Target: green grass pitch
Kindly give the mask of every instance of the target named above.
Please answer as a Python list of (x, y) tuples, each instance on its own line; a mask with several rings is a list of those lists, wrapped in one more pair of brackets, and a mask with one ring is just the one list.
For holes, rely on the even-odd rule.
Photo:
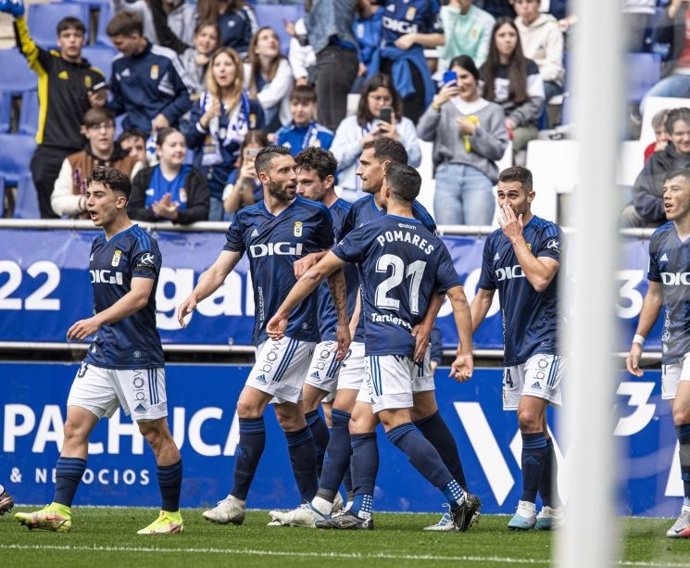
[[(185, 532), (179, 535), (151, 537), (134, 534), (157, 516), (157, 511), (137, 508), (89, 508), (75, 507), (72, 531), (66, 534), (30, 531), (18, 524), (10, 514), (0, 517), (0, 566), (11, 568), (36, 567), (132, 567), (189, 568), (217, 566), (300, 568), (344, 566), (353, 567), (373, 566), (377, 568), (443, 566), (492, 568), (496, 567), (551, 566), (552, 534), (540, 532), (517, 533), (506, 530), (507, 516), (482, 516), (478, 524), (465, 533), (433, 533), (421, 531), (422, 527), (437, 520), (439, 515), (405, 514), (380, 514), (375, 515), (376, 531), (327, 531), (302, 528), (266, 527), (269, 517), (266, 511), (251, 511), (242, 527), (215, 525), (203, 520), (200, 510), (184, 510)], [(615, 566), (672, 568), (690, 566), (690, 541), (672, 541), (663, 536), (673, 520), (626, 518), (620, 525), (622, 558)], [(28, 509), (15, 507), (11, 513)]]

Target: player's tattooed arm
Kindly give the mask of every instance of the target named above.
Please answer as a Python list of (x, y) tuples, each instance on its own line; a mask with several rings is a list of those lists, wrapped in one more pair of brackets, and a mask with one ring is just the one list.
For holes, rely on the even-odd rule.
[(347, 310), (347, 306), (346, 283), (343, 270), (339, 269), (328, 277), (328, 283), (331, 295), (337, 314), (338, 321), (337, 326), (337, 339), (338, 345), (337, 360), (342, 360), (347, 353), (351, 340), (351, 335), (349, 327), (349, 322)]
[(643, 372), (639, 365), (643, 350), (643, 342), (651, 330), (657, 320), (663, 304), (663, 288), (661, 282), (649, 281), (649, 286), (643, 302), (637, 327), (631, 348), (626, 358), (626, 366), (628, 371), (632, 374), (639, 377), (643, 375)]
[(209, 296), (221, 286), (227, 276), (241, 259), (242, 253), (234, 251), (223, 250), (219, 255), (213, 265), (205, 272), (201, 276), (197, 285), (189, 296), (178, 308), (178, 321), (182, 327), (186, 327), (185, 318), (194, 311), (198, 303)]
[(134, 277), (131, 282), (131, 289), (113, 305), (89, 318), (77, 321), (67, 330), (67, 339), (81, 341), (94, 334), (104, 325), (118, 322), (128, 317), (142, 309), (147, 305), (155, 283), (154, 278)]
[(454, 319), (458, 334), (459, 339), (456, 358), (451, 367), (451, 371), (450, 376), (455, 378), (459, 381), (464, 381), (471, 378), (473, 370), (472, 339), (472, 321), (470, 308), (462, 286), (458, 285), (451, 288), (446, 292), (452, 306)]

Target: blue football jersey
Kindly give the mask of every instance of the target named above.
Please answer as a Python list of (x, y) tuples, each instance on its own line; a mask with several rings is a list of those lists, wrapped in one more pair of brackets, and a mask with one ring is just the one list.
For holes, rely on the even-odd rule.
[[(376, 220), (386, 215), (386, 209), (378, 209), (373, 195), (367, 195), (353, 203), (342, 230), (342, 238), (354, 229), (362, 226), (374, 220)], [(424, 207), (422, 204), (415, 200), (413, 203), (413, 215), (418, 220), (431, 232), (436, 234), (436, 225), (433, 218)], [(364, 306), (362, 303), (362, 312), (360, 316), (353, 341), (364, 342)]]
[[(296, 282), (293, 265), (295, 261), (309, 253), (322, 251), (331, 247), (334, 241), (331, 215), (323, 204), (299, 196), (276, 217), (267, 210), (263, 201), (240, 210), (234, 218), (226, 234), (225, 250), (243, 253), (247, 250), (254, 291), (255, 313), (254, 340), (257, 345), (268, 339), (265, 328), (267, 322), (274, 314)], [(316, 294), (312, 294), (292, 311), (286, 333), (290, 338), (306, 341), (318, 341), (319, 333), (316, 308), (317, 302)]]
[(102, 326), (96, 335), (85, 357), (85, 362), (101, 367), (115, 369), (134, 369), (160, 367), (164, 365), (164, 356), (159, 335), (156, 326), (156, 306), (155, 299), (156, 287), (161, 266), (161, 255), (156, 240), (136, 224), (107, 240), (103, 234), (96, 238), (92, 245), (89, 263), (89, 270), (94, 293), (94, 312), (98, 313), (112, 306), (130, 291), (132, 279), (140, 277), (154, 279), (154, 285), (146, 307), (118, 322)]
[(393, 45), (400, 36), (410, 33), (442, 33), (443, 29), (440, 17), (440, 3), (436, 0), (387, 0), (383, 8), (381, 40), (384, 47)]
[[(482, 267), (478, 287), (487, 290), (498, 290), (503, 321), (504, 341), (504, 362), (507, 367), (522, 364), (535, 354), (557, 354), (558, 314), (558, 275), (554, 278), (546, 290), (540, 293), (535, 290), (525, 276), (510, 241), (499, 228), (489, 235), (484, 246)], [(560, 228), (552, 222), (533, 216), (524, 228), (523, 235), (532, 253), (537, 257), (550, 257), (560, 262), (561, 242), (562, 238)]]
[[(337, 313), (332, 299), (328, 282), (322, 282), (318, 289), (318, 313), (321, 341), (332, 341), (336, 339)], [(351, 203), (339, 197), (329, 208), (332, 217), (335, 242), (340, 241), (342, 230), (351, 207)], [(343, 268), (346, 285), (348, 315), (351, 316), (354, 311), (359, 285), (358, 272), (356, 266), (349, 264)], [(363, 342), (363, 335), (359, 337), (355, 336), (354, 341)]]
[(296, 156), (300, 151), (310, 147), (318, 147), (328, 151), (331, 146), (334, 136), (332, 131), (314, 121), (305, 126), (297, 126), (293, 122), (283, 127), (276, 132), (277, 140), (275, 144), (289, 148), (292, 155)]
[(393, 215), (385, 215), (354, 230), (333, 249), (334, 254), (346, 262), (358, 263), (362, 296), (367, 355), (398, 355), (412, 357), (414, 353), (415, 340), (410, 331), (424, 318), (431, 297), (461, 284), (449, 254), (443, 242), (417, 220)]
[(657, 229), (651, 237), (649, 250), (650, 257), (648, 275), (650, 281), (661, 282), (663, 287), (663, 302), (665, 310), (665, 317), (662, 335), (662, 364), (677, 364), (686, 354), (690, 353), (690, 240), (680, 241), (674, 223), (668, 222)]

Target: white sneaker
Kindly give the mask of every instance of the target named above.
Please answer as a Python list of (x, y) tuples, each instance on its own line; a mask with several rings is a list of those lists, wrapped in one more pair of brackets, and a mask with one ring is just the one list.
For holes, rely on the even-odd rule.
[(316, 521), (326, 520), (328, 517), (322, 514), (308, 503), (304, 503), (295, 509), (286, 512), (278, 511), (270, 511), (271, 520), (267, 526), (281, 526), (304, 527), (314, 528)]
[(666, 533), (667, 537), (672, 538), (690, 538), (690, 509), (683, 508), (680, 515), (671, 528)]
[(536, 523), (534, 527), (537, 530), (554, 530), (560, 528), (563, 522), (563, 508), (554, 508), (543, 506), (536, 518)]
[(218, 502), (216, 507), (203, 512), (204, 518), (209, 521), (220, 524), (227, 524), (231, 523), (237, 525), (241, 525), (245, 519), (246, 511), (246, 506), (236, 498), (229, 494), (225, 499)]

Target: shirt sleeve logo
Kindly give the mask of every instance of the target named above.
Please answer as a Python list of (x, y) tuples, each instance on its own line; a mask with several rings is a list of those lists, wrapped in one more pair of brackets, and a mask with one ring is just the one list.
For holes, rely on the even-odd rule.
[(111, 266), (116, 267), (119, 265), (122, 254), (121, 250), (117, 249), (114, 253), (111, 262)]
[(549, 240), (546, 245), (546, 249), (551, 250), (558, 252), (560, 247), (559, 240), (555, 238), (550, 240)]
[(155, 261), (155, 256), (151, 253), (146, 253), (142, 255), (140, 260), (140, 264), (145, 265), (154, 265)]

